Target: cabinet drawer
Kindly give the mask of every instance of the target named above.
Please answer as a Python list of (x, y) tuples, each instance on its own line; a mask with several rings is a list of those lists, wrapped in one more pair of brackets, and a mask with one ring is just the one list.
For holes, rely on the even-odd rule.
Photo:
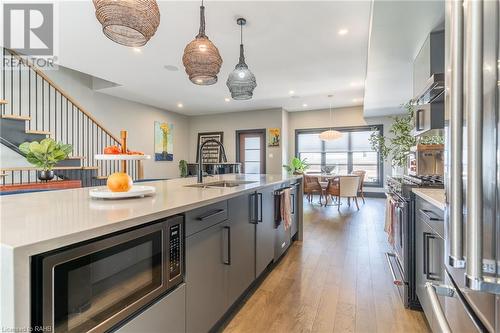
[(186, 237), (205, 229), (211, 226), (226, 220), (228, 216), (227, 201), (223, 201), (207, 206), (206, 206), (187, 212), (185, 215)]
[(424, 222), (431, 227), (433, 231), (437, 233), (441, 238), (444, 238), (444, 212), (438, 208), (424, 200), (417, 197), (416, 204), (416, 209), (415, 213), (416, 215), (416, 219)]

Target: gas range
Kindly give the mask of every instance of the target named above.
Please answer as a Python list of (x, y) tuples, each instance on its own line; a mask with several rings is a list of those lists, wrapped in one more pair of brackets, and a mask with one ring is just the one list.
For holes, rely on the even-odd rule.
[(389, 177), (387, 180), (387, 189), (390, 194), (395, 194), (409, 201), (412, 188), (444, 188), (444, 184), (443, 177), (439, 175), (422, 175), (418, 176), (404, 175), (401, 177)]

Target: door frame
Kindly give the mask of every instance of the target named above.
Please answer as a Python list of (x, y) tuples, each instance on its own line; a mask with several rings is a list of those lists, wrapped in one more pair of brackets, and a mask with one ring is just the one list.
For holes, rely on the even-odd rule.
[(262, 134), (264, 139), (263, 146), (263, 153), (261, 154), (263, 158), (263, 169), (262, 171), (264, 175), (266, 172), (266, 168), (267, 160), (266, 162), (267, 154), (267, 130), (266, 128), (262, 128), (260, 129), (253, 129), (237, 130), (235, 131), (236, 143), (236, 162), (238, 163), (242, 163), (240, 160), (240, 134), (257, 133)]

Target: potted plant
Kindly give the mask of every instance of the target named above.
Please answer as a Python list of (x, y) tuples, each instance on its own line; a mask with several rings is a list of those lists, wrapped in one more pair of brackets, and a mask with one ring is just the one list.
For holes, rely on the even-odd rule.
[(39, 142), (35, 141), (22, 143), (19, 147), (20, 151), (25, 155), (27, 161), (41, 170), (38, 173), (38, 178), (43, 181), (47, 181), (54, 178), (54, 173), (53, 169), (57, 163), (67, 158), (72, 151), (72, 146), (68, 144), (64, 144), (56, 141), (50, 138), (45, 138)]
[(283, 166), (287, 171), (288, 172), (297, 175), (303, 174), (309, 167), (309, 164), (305, 161), (308, 159), (301, 159), (297, 157), (293, 157), (295, 158), (292, 158), (289, 165), (283, 165)]
[(180, 177), (184, 178), (188, 176), (188, 168), (187, 161), (185, 160), (181, 160), (180, 159), (179, 164)]

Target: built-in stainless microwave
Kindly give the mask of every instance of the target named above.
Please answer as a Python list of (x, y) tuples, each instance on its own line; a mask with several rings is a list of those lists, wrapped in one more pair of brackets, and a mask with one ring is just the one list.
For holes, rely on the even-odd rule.
[(31, 288), (32, 310), (32, 327), (50, 327), (52, 332), (105, 332), (126, 320), (145, 307), (156, 301), (158, 297), (182, 282), (184, 278), (184, 220), (182, 216), (175, 216), (151, 224), (53, 251), (32, 257), (32, 283)]

